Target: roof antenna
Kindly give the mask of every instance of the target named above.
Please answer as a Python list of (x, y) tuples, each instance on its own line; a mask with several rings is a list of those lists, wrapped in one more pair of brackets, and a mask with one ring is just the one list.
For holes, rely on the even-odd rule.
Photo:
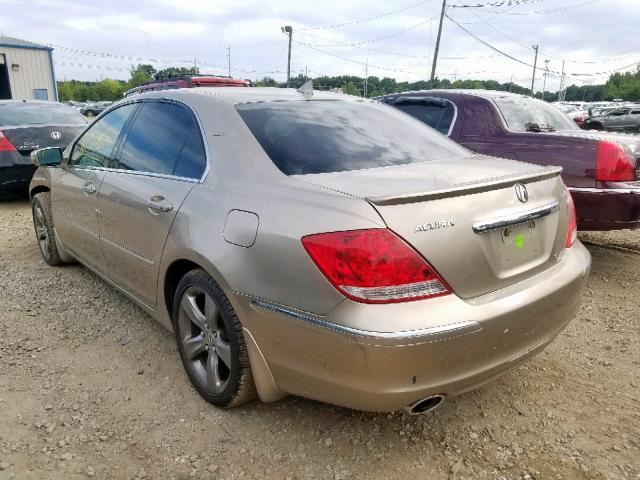
[(298, 94), (299, 93), (307, 100), (311, 99), (313, 95), (313, 83), (311, 79), (306, 82), (299, 88), (297, 90)]

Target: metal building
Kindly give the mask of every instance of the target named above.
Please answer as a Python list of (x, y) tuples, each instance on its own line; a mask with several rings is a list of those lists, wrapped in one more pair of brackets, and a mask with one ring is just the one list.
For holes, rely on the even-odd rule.
[(57, 101), (58, 97), (52, 55), (52, 48), (12, 37), (0, 36), (0, 100), (7, 99), (27, 100), (36, 99)]

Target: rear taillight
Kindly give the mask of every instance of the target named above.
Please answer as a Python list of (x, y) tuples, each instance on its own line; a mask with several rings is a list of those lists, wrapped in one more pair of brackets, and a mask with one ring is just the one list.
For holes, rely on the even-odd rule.
[(636, 166), (630, 151), (621, 145), (613, 142), (600, 140), (597, 145), (596, 168), (596, 181), (632, 181), (636, 180)]
[(566, 194), (566, 200), (569, 219), (565, 247), (570, 248), (574, 244), (577, 239), (577, 224), (575, 206), (570, 192), (567, 189)]
[(3, 133), (4, 132), (0, 131), (0, 152), (13, 151), (17, 150), (15, 148)]
[(331, 284), (346, 296), (357, 301), (367, 303), (389, 303), (409, 301), (446, 295), (452, 292), (446, 284), (426, 261), (413, 248), (388, 229), (369, 229), (311, 235), (302, 238), (302, 244), (312, 259)]

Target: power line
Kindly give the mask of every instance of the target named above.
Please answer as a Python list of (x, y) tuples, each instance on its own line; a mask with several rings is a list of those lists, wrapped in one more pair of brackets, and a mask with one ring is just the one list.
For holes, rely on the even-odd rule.
[[(445, 15), (448, 19), (473, 38), (487, 47), (516, 62), (529, 67), (533, 68), (533, 66), (527, 62), (513, 56), (497, 48), (474, 34), (462, 25), (445, 13)], [(614, 73), (623, 70), (631, 68), (639, 64), (635, 61), (634, 63), (610, 70), (592, 73), (564, 73), (567, 75), (573, 77), (580, 77), (584, 76), (591, 77), (599, 76)], [(556, 75), (560, 75), (560, 72), (552, 70), (548, 72)]]
[(450, 7), (453, 8), (479, 8), (490, 7), (517, 6), (534, 3), (537, 3), (546, 0), (500, 0), (498, 1), (488, 2), (484, 3), (468, 4), (451, 4)]
[[(575, 4), (574, 4), (556, 8), (525, 12), (501, 13), (505, 15), (515, 16), (538, 15), (542, 15), (552, 13), (556, 13), (570, 10), (579, 8), (590, 5), (601, 1), (603, 0), (584, 0), (580, 2)], [(500, 13), (498, 12), (492, 11), (492, 13)]]
[[(415, 29), (430, 22), (433, 19), (438, 17), (440, 15), (437, 15), (405, 29), (374, 38), (356, 42), (339, 42), (328, 39), (327, 38), (306, 32), (300, 30), (298, 33), (306, 36), (332, 42), (337, 46), (347, 46), (349, 47), (374, 43), (399, 36), (407, 32)], [(332, 45), (320, 44), (308, 44), (317, 47), (329, 47)]]
[(397, 9), (380, 14), (368, 17), (340, 23), (322, 26), (310, 26), (298, 28), (295, 31), (312, 30), (341, 28), (347, 26), (364, 23), (398, 14), (429, 3), (432, 0), (425, 0)]

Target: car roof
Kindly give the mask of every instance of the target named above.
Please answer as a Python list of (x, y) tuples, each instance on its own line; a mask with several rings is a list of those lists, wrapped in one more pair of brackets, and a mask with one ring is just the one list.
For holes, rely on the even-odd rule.
[(520, 94), (494, 90), (474, 89), (432, 89), (428, 90), (423, 90), (400, 92), (388, 95), (386, 96), (423, 95), (443, 94), (466, 95), (490, 99), (502, 97), (525, 98), (529, 98), (531, 97)]
[[(126, 97), (133, 99), (153, 98), (180, 99), (195, 101), (199, 98), (212, 97), (221, 102), (231, 104), (278, 101), (305, 101), (303, 94), (292, 88), (260, 87), (239, 88), (235, 87), (218, 87), (214, 88), (188, 88), (141, 93), (133, 97)], [(344, 94), (314, 90), (311, 100), (367, 101), (359, 97)]]
[(10, 104), (15, 105), (21, 104), (30, 105), (61, 105), (61, 102), (56, 102), (44, 100), (0, 100), (0, 105)]

